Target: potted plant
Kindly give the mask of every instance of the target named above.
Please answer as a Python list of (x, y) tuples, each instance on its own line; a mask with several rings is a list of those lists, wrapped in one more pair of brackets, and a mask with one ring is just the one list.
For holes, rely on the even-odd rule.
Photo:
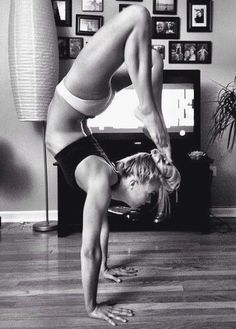
[(221, 139), (226, 131), (228, 129), (228, 134), (227, 149), (232, 152), (236, 137), (236, 76), (234, 81), (225, 86), (220, 85), (221, 88), (218, 94), (217, 103), (217, 107), (215, 112), (213, 115), (213, 119), (214, 123), (210, 131), (211, 136), (210, 143), (213, 143), (217, 138)]

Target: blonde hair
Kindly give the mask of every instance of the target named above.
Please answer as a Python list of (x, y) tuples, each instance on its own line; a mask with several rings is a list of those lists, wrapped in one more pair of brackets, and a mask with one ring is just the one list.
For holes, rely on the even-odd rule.
[(177, 168), (172, 163), (168, 163), (163, 153), (159, 149), (155, 149), (150, 152), (152, 153), (141, 152), (125, 158), (120, 160), (116, 163), (116, 167), (121, 176), (126, 177), (133, 175), (138, 179), (140, 183), (145, 183), (156, 179), (160, 181), (160, 186), (157, 199), (156, 206), (159, 215), (164, 216), (169, 216), (170, 212), (170, 207), (169, 194), (178, 189), (180, 185), (181, 177), (179, 172)]
[(159, 177), (159, 171), (152, 158), (150, 154), (145, 152), (141, 152), (127, 157), (120, 160), (116, 162), (116, 167), (121, 176), (125, 177), (134, 176), (139, 180), (139, 182), (143, 184), (154, 179), (158, 179)]

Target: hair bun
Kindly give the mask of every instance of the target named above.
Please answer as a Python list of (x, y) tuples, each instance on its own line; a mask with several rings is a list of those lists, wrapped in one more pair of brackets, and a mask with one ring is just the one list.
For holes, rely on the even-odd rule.
[(153, 149), (151, 152), (151, 155), (160, 173), (160, 178), (163, 185), (163, 186), (168, 193), (172, 193), (175, 190), (179, 188), (181, 180), (181, 176), (178, 170), (173, 164), (174, 163), (168, 163), (165, 155), (161, 150), (157, 149)]

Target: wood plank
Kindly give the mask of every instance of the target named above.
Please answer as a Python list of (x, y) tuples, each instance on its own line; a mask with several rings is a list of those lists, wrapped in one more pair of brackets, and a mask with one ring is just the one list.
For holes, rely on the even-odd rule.
[[(236, 232), (225, 234), (216, 232), (206, 235), (195, 232), (154, 231), (146, 232), (112, 232), (110, 240), (109, 261), (111, 265), (121, 264), (131, 266), (135, 266), (138, 270), (138, 276), (133, 278), (124, 278), (122, 283), (118, 284), (100, 279), (99, 284), (98, 297), (100, 301), (108, 301), (135, 310), (135, 317), (129, 319), (128, 324), (119, 324), (119, 326), (138, 329), (186, 329), (190, 328), (199, 329), (236, 329)], [(81, 242), (81, 234), (77, 233), (65, 238), (58, 238), (55, 231), (48, 234), (34, 234), (31, 225), (4, 224), (0, 231), (0, 329), (67, 329), (110, 328), (111, 326), (104, 322), (88, 318), (85, 312), (81, 282), (80, 252)]]

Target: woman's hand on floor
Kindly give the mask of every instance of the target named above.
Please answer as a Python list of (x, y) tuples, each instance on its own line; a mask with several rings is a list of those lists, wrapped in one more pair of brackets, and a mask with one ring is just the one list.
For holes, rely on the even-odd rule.
[(139, 271), (131, 267), (127, 267), (119, 266), (120, 267), (108, 268), (108, 267), (102, 271), (103, 278), (114, 281), (118, 283), (120, 283), (122, 280), (118, 277), (130, 277), (137, 276), (137, 272)]
[(90, 317), (100, 319), (102, 319), (106, 321), (110, 324), (114, 326), (116, 326), (116, 322), (113, 320), (121, 321), (119, 322), (125, 323), (129, 321), (125, 318), (134, 316), (134, 312), (131, 310), (107, 305), (104, 303), (100, 303), (102, 304), (97, 304), (96, 308), (91, 312), (88, 313)]

